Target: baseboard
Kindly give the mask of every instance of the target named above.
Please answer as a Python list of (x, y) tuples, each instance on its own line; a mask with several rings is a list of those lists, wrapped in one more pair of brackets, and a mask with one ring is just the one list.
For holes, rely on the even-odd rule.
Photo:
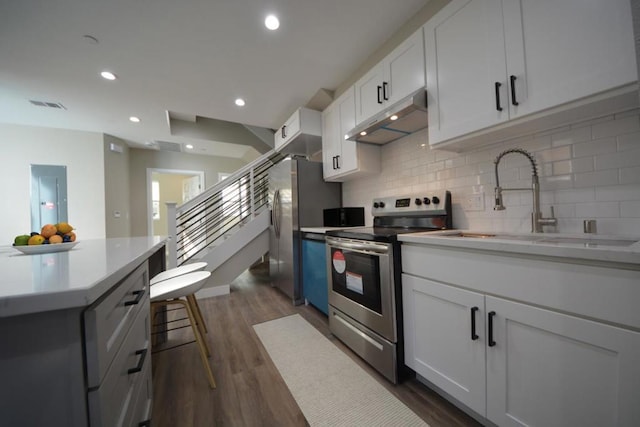
[(230, 285), (220, 285), (222, 286), (217, 286), (205, 288), (200, 290), (201, 291), (196, 292), (196, 298), (206, 298), (230, 294)]

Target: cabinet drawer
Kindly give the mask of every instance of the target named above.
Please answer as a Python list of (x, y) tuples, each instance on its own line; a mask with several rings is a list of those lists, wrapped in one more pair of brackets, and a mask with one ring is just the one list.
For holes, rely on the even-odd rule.
[(148, 296), (149, 282), (148, 267), (146, 261), (119, 283), (112, 292), (85, 311), (84, 317), (87, 365), (87, 379), (89, 389), (100, 385), (116, 353), (122, 344), (130, 328), (139, 312), (145, 307), (148, 312), (149, 300)]
[(140, 427), (151, 425), (152, 399), (153, 390), (152, 387), (152, 371), (150, 363), (146, 363), (141, 378), (136, 384), (136, 389), (134, 392), (135, 400), (129, 412), (125, 418), (124, 426)]
[(92, 426), (103, 426), (108, 427), (125, 425), (126, 418), (131, 417), (136, 405), (137, 393), (142, 383), (149, 382), (150, 369), (151, 363), (149, 299), (148, 295), (139, 302), (145, 308), (138, 312), (132, 326), (115, 356), (111, 365), (108, 369), (100, 386), (88, 393), (90, 419)]

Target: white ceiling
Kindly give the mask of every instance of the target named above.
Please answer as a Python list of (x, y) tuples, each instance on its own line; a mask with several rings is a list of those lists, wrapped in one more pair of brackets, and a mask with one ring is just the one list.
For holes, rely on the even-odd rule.
[[(199, 116), (275, 129), (297, 108), (306, 104), (320, 88), (333, 90), (351, 76), (364, 61), (397, 30), (426, 4), (427, 0), (51, 0), (0, 0), (0, 122), (91, 131), (110, 134), (123, 139), (133, 146), (145, 147), (145, 142), (160, 141), (195, 144), (197, 152), (241, 158), (254, 148), (222, 141), (191, 140), (171, 134), (167, 118), (168, 111), (187, 116)], [(264, 29), (263, 20), (269, 12), (280, 16), (281, 26), (275, 33)], [(62, 103), (67, 110), (34, 106), (28, 100)], [(108, 69), (119, 77), (113, 82), (102, 79), (98, 73)], [(238, 97), (244, 98), (248, 105), (239, 109), (233, 102)], [(136, 125), (127, 119), (134, 114), (143, 120)], [(94, 36), (100, 42), (92, 44), (85, 35)]]

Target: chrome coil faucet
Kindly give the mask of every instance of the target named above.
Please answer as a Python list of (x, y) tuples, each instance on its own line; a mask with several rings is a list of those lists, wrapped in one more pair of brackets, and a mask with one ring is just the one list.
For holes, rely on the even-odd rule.
[[(502, 191), (532, 191), (533, 199), (533, 211), (531, 215), (531, 232), (538, 233), (543, 232), (543, 225), (557, 225), (557, 220), (554, 215), (554, 209), (551, 205), (551, 218), (543, 218), (540, 208), (540, 195), (539, 182), (536, 162), (532, 154), (522, 149), (516, 148), (506, 150), (499, 154), (494, 161), (495, 167), (496, 186), (494, 191), (495, 201), (494, 210), (505, 210), (506, 208), (503, 203)], [(500, 161), (505, 154), (516, 153), (524, 155), (531, 162), (532, 168), (532, 188), (501, 188), (499, 181), (498, 165)]]

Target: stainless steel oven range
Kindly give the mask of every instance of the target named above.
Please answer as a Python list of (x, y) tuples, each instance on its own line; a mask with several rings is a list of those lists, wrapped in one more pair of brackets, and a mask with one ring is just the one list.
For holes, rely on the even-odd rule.
[(398, 234), (448, 229), (452, 228), (451, 195), (447, 190), (428, 195), (379, 198), (374, 199), (371, 210), (373, 217), (373, 227), (352, 228), (327, 232), (327, 268), (329, 284), (329, 325), (332, 333), (394, 384), (402, 378), (404, 369), (400, 243), (397, 238)]

